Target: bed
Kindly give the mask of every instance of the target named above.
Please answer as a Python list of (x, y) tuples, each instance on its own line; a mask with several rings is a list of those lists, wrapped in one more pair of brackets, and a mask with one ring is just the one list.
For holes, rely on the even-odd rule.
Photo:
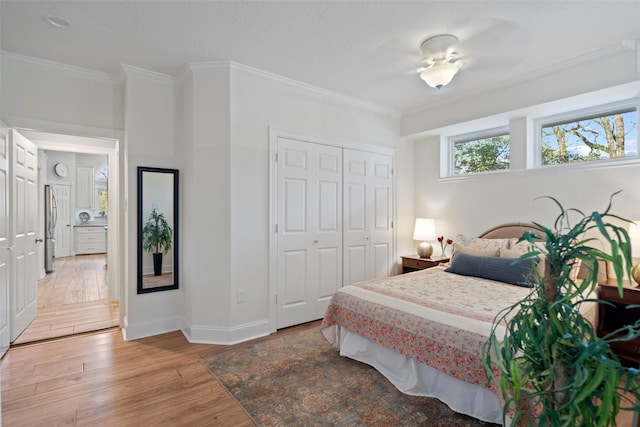
[[(534, 224), (512, 223), (495, 227), (476, 238), (457, 237), (454, 243), (454, 254), (450, 266), (443, 265), (402, 275), (372, 280), (343, 287), (333, 297), (321, 325), (321, 332), (327, 340), (338, 347), (342, 355), (373, 366), (386, 377), (401, 391), (407, 394), (438, 398), (453, 410), (489, 422), (503, 424), (502, 407), (495, 384), (487, 384), (480, 350), (490, 332), (495, 316), (504, 308), (512, 305), (526, 296), (531, 290), (524, 281), (513, 280), (509, 283), (492, 279), (496, 270), (504, 269), (505, 261), (511, 266), (514, 258), (527, 251), (527, 245), (516, 242), (524, 231), (538, 231)], [(463, 256), (468, 260), (489, 262), (489, 274), (479, 277), (448, 272), (452, 268), (459, 273)], [(584, 304), (580, 309), (595, 325), (597, 308), (594, 303)], [(519, 271), (520, 277), (526, 273)]]

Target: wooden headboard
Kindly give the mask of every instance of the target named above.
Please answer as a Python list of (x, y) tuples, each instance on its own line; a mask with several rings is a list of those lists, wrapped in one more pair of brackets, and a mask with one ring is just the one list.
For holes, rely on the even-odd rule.
[(507, 223), (496, 226), (486, 231), (479, 236), (481, 238), (488, 238), (492, 239), (505, 238), (520, 238), (525, 231), (531, 231), (536, 233), (542, 237), (542, 232), (536, 225), (529, 223), (513, 222), (515, 223)]

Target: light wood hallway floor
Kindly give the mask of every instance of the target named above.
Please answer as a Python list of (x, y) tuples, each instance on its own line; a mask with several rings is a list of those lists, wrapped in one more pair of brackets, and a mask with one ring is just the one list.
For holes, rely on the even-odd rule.
[(119, 303), (108, 300), (108, 292), (106, 258), (103, 254), (66, 257), (56, 259), (56, 267), (54, 272), (48, 274), (38, 282), (38, 313), (35, 319), (23, 333), (14, 341), (13, 345), (18, 345), (30, 342), (116, 327), (119, 323)]
[(0, 363), (2, 387), (2, 425), (7, 427), (22, 426), (36, 427), (93, 425), (127, 427), (152, 426), (220, 426), (247, 427), (255, 425), (245, 411), (199, 361), (203, 357), (309, 328), (318, 328), (321, 322), (317, 321), (279, 331), (273, 335), (230, 346), (199, 344), (190, 344), (180, 331), (125, 342), (119, 329), (69, 337), (10, 348)]

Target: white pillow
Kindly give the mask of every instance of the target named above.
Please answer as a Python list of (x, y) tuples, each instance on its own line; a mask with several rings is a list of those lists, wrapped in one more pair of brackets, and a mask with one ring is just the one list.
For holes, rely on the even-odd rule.
[(487, 249), (476, 248), (472, 246), (464, 246), (454, 242), (453, 247), (452, 254), (459, 252), (474, 256), (497, 257), (499, 256), (499, 248), (485, 248)]
[(510, 239), (488, 239), (484, 238), (470, 237), (462, 235), (458, 235), (454, 240), (454, 244), (456, 244), (459, 246), (463, 246), (468, 249), (481, 250), (495, 250), (496, 254), (491, 256), (498, 256), (498, 252), (500, 248), (509, 248)]

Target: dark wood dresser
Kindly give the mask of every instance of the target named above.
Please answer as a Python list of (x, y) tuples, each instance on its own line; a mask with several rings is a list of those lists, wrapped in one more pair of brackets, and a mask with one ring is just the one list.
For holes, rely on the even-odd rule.
[[(606, 282), (598, 285), (598, 295), (600, 299), (611, 303), (614, 305), (604, 304), (599, 304), (598, 336), (603, 336), (623, 326), (635, 323), (640, 317), (640, 307), (634, 308), (625, 308), (629, 305), (640, 305), (640, 288), (636, 286), (635, 282), (625, 281), (623, 283), (624, 288), (622, 297), (620, 296), (615, 279), (611, 279)], [(640, 364), (640, 337), (633, 340), (625, 342), (617, 342), (611, 344), (612, 349), (619, 358), (632, 362), (636, 364)]]
[(402, 274), (434, 267), (442, 263), (448, 262), (450, 258), (422, 258), (417, 255), (412, 255), (408, 256), (401, 256), (402, 260)]

